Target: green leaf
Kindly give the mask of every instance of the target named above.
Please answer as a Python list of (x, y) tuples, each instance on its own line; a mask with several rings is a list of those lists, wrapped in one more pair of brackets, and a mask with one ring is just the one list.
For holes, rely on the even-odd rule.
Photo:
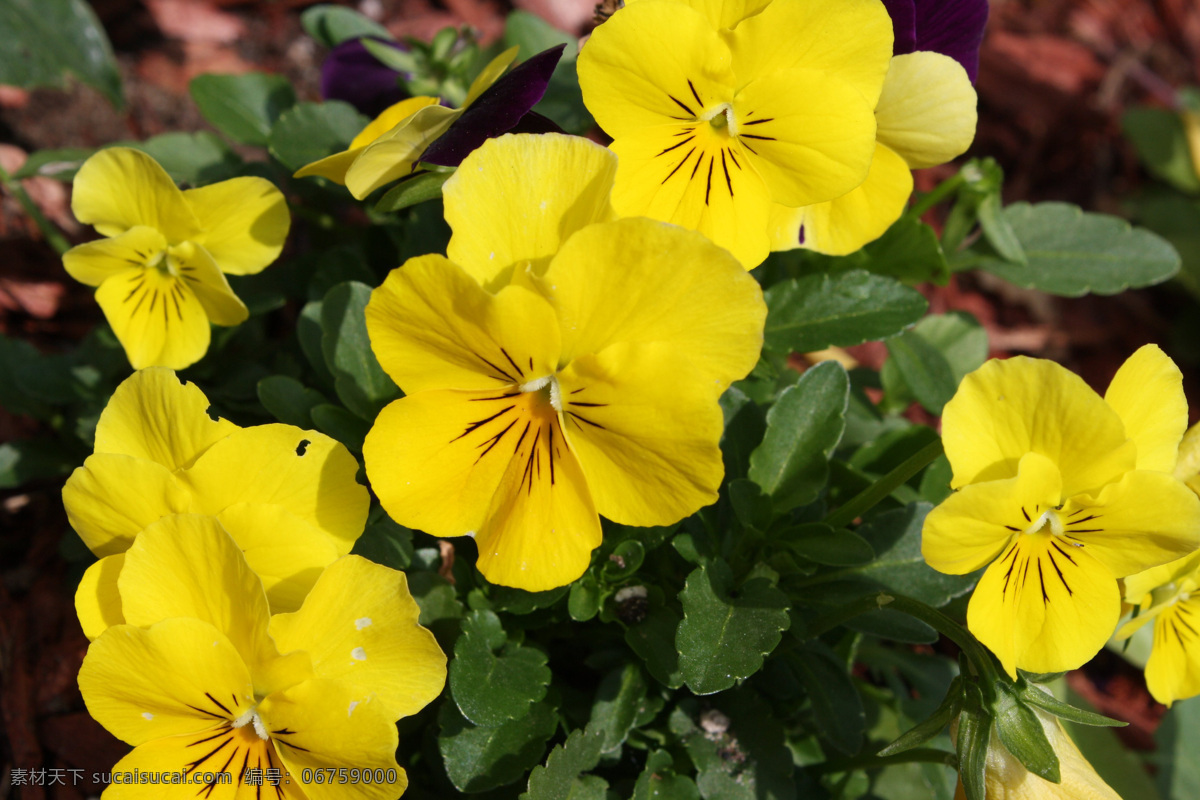
[(281, 114), (276, 124), (271, 129), (267, 143), (270, 153), (286, 167), (294, 170), (348, 148), (350, 142), (370, 121), (349, 104), (339, 101), (330, 101), (322, 103), (300, 103)]
[(1200, 178), (1196, 172), (1184, 125), (1179, 113), (1172, 110), (1142, 107), (1127, 110), (1121, 118), (1122, 131), (1134, 146), (1140, 159), (1154, 176), (1186, 192), (1200, 192)]
[(71, 472), (83, 460), (79, 455), (65, 452), (61, 444), (52, 439), (43, 438), (30, 440), (19, 440), (0, 443), (0, 489), (14, 489), (34, 480), (59, 479)]
[(964, 708), (960, 711), (957, 735), (955, 744), (959, 762), (960, 775), (967, 800), (987, 800), (986, 795), (985, 777), (987, 761), (987, 754), (991, 733), (991, 718), (981, 709), (977, 686), (968, 684)]
[(682, 618), (673, 608), (664, 604), (660, 598), (651, 594), (651, 609), (641, 622), (628, 627), (625, 632), (625, 639), (630, 648), (645, 661), (648, 670), (655, 679), (672, 689), (678, 688), (684, 681), (679, 662), (679, 654), (675, 646), (676, 637)]
[(465, 614), (462, 604), (458, 599), (455, 587), (439, 574), (427, 571), (410, 571), (408, 575), (409, 589), (420, 608), (419, 624), (425, 627), (432, 627), (442, 622), (461, 620)]
[(582, 135), (596, 126), (594, 119), (584, 103), (577, 75), (577, 61), (564, 57), (558, 63), (542, 98), (533, 110), (556, 123), (568, 134)]
[(979, 222), (984, 235), (988, 242), (1004, 260), (1017, 264), (1028, 265), (1028, 259), (1011, 223), (1004, 215), (1001, 196), (998, 190), (985, 196), (981, 202), (977, 211)]
[(325, 48), (332, 48), (345, 41), (366, 36), (376, 37), (388, 40), (395, 39), (384, 26), (349, 8), (328, 4), (321, 4), (309, 8), (302, 13), (300, 20), (305, 32)]
[(386, 514), (382, 514), (379, 520), (367, 525), (362, 535), (355, 542), (352, 553), (393, 569), (400, 570), (408, 569), (413, 561), (414, 549), (412, 541), (413, 532), (390, 519)]
[(602, 735), (600, 752), (607, 753), (615, 750), (621, 746), (647, 706), (647, 685), (641, 669), (635, 663), (626, 663), (623, 667), (611, 671), (601, 680), (592, 707), (589, 728), (596, 727)]
[(65, 87), (64, 73), (70, 73), (102, 93), (119, 109), (124, 103), (120, 74), (108, 37), (90, 5), (82, 0), (3, 0), (0, 4), (0, 29), (4, 34), (0, 39), (0, 83), (26, 88), (41, 86)]
[(213, 133), (206, 131), (193, 133), (176, 132), (159, 135), (140, 143), (130, 143), (129, 146), (143, 151), (159, 162), (175, 182), (196, 186), (202, 186), (233, 177), (242, 165), (242, 160), (226, 143)]
[(847, 755), (854, 755), (861, 749), (865, 727), (865, 714), (860, 696), (844, 666), (829, 649), (819, 641), (808, 641), (788, 662), (801, 680), (809, 697), (818, 733), (836, 749)]
[(551, 606), (568, 592), (568, 587), (564, 586), (544, 591), (532, 592), (512, 587), (489, 585), (489, 595), (490, 605), (493, 610), (519, 615), (529, 614), (537, 610)]
[(921, 555), (921, 531), (925, 517), (932, 508), (932, 504), (921, 502), (874, 515), (856, 531), (874, 547), (877, 557), (874, 561), (861, 567), (847, 571), (848, 575), (864, 578), (881, 587), (926, 603), (939, 608), (968, 591), (977, 579), (973, 576), (948, 575), (932, 570)]
[(572, 60), (576, 57), (578, 49), (578, 39), (573, 35), (555, 28), (547, 21), (533, 13), (518, 10), (509, 14), (506, 20), (503, 39), (505, 48), (516, 46), (520, 47), (518, 59), (523, 60), (552, 47), (562, 44), (566, 45), (562, 60)]
[(1060, 700), (1029, 682), (1021, 681), (1018, 685), (1018, 696), (1025, 704), (1037, 707), (1059, 718), (1082, 725), (1101, 727), (1123, 727), (1130, 724), (1081, 709)]
[(311, 412), (314, 407), (327, 402), (320, 392), (308, 388), (292, 377), (276, 375), (260, 380), (257, 385), (257, 394), (260, 401), (267, 410), (281, 422), (305, 429), (310, 429), (313, 425)]
[(296, 97), (291, 84), (284, 76), (259, 72), (251, 72), (237, 75), (202, 74), (192, 79), (189, 85), (190, 94), (204, 118), (220, 131), (239, 143), (261, 146), (267, 145), (272, 129), (283, 113), (295, 105)]
[(1200, 201), (1168, 187), (1159, 185), (1146, 186), (1130, 201), (1138, 222), (1167, 239), (1178, 252), (1182, 262), (1181, 270), (1177, 278), (1195, 298), (1200, 298)]
[(981, 268), (1019, 286), (1076, 298), (1089, 293), (1109, 295), (1162, 282), (1174, 276), (1180, 268), (1179, 256), (1167, 241), (1146, 230), (1135, 228), (1117, 217), (1084, 212), (1070, 204), (1050, 202), (1033, 205), (1021, 202), (1008, 206), (1003, 214), (1011, 224), (1028, 258), (1028, 265), (1012, 264), (1001, 259), (984, 256), (979, 264)]
[(866, 245), (861, 252), (866, 257), (863, 265), (873, 273), (912, 283), (933, 282), (944, 285), (948, 280), (950, 272), (941, 242), (933, 228), (911, 215), (899, 218), (879, 239)]
[(890, 361), (894, 361), (897, 373), (923, 407), (933, 415), (940, 415), (945, 404), (954, 396), (958, 382), (946, 358), (941, 352), (915, 331), (907, 331), (886, 341)]
[(913, 644), (931, 644), (939, 640), (939, 634), (933, 627), (904, 613), (885, 608), (881, 608), (860, 615), (843, 623), (849, 629), (895, 641)]
[(461, 635), (455, 645), (454, 658), (449, 667), (449, 685), (451, 693), (462, 714), (474, 724), (485, 727), (496, 727), (525, 714), (531, 705), (544, 699), (551, 676), (544, 652), (509, 641), (498, 616), (489, 610), (471, 611), (464, 621)]
[[(595, 789), (581, 786), (580, 776), (597, 766), (599, 762), (605, 737), (603, 731), (590, 724), (585, 730), (574, 730), (564, 743), (557, 746), (552, 750), (544, 766), (534, 768), (529, 777), (528, 790), (520, 796), (521, 800), (581, 800), (592, 797)], [(604, 798), (605, 783), (598, 797)]]
[(296, 335), (305, 356), (323, 384), (332, 389), (335, 380), (326, 363), (322, 347), (323, 334), (322, 327), (322, 303), (318, 301), (311, 301), (302, 308), (296, 323)]
[(828, 478), (828, 460), (843, 434), (849, 391), (849, 380), (844, 369), (836, 362), (824, 362), (808, 370), (795, 385), (785, 390), (767, 415), (767, 430), (762, 443), (751, 453), (749, 477), (771, 496), (777, 513), (810, 503), (817, 498)]
[(680, 595), (684, 616), (674, 637), (681, 671), (689, 688), (696, 694), (711, 694), (726, 689), (761, 669), (765, 656), (775, 649), (790, 623), (787, 597), (764, 578), (753, 578), (735, 590), (732, 572), (724, 562), (716, 561), (691, 572)]
[(922, 721), (885, 747), (876, 754), (882, 757), (898, 754), (922, 745), (939, 735), (957, 716), (961, 707), (962, 687), (962, 679), (956, 676), (942, 702), (930, 717)]
[(1036, 714), (1022, 703), (1014, 689), (1004, 681), (997, 681), (994, 685), (997, 692), (997, 701), (994, 708), (996, 730), (1005, 748), (1031, 772), (1052, 783), (1057, 783), (1061, 780), (1059, 760)]
[(480, 792), (515, 782), (542, 760), (547, 742), (557, 727), (557, 715), (547, 703), (538, 703), (529, 708), (528, 713), (506, 724), (492, 728), (475, 726), (462, 716), (453, 702), (443, 702), (438, 716), (440, 731), (437, 742), (448, 777), (457, 789), (464, 792)]
[(373, 420), (382, 408), (400, 395), (398, 387), (382, 369), (372, 350), (365, 319), (365, 309), (371, 295), (371, 287), (355, 282), (346, 282), (337, 285), (326, 294), (321, 307), (323, 337), (322, 348), (326, 362), (335, 379), (335, 389), (339, 397), (349, 410), (368, 422)]
[(572, 619), (578, 622), (584, 622), (590, 620), (598, 613), (601, 600), (599, 587), (596, 580), (591, 574), (588, 573), (571, 585), (568, 601), (568, 612)]
[(833, 346), (850, 346), (891, 336), (918, 321), (927, 309), (927, 301), (916, 291), (890, 278), (858, 270), (834, 275), (817, 274), (778, 283), (765, 291), (768, 313), (764, 334), (766, 348), (781, 352), (809, 352)]
[(789, 528), (779, 534), (779, 541), (795, 553), (817, 563), (835, 566), (856, 566), (868, 563), (876, 556), (870, 543), (857, 534), (845, 529), (835, 529), (823, 523), (809, 523)]
[(31, 153), (22, 166), (12, 174), (12, 178), (21, 179), (33, 177), (48, 177), (59, 181), (70, 182), (84, 161), (97, 151), (93, 148), (62, 148), (64, 149), (40, 150)]
[(322, 404), (313, 407), (310, 411), (313, 423), (317, 429), (337, 440), (354, 452), (361, 453), (364, 439), (370, 427), (369, 423), (339, 406), (331, 404)]
[(700, 800), (700, 793), (694, 781), (689, 777), (677, 775), (673, 771), (674, 761), (668, 751), (656, 750), (648, 757), (645, 768), (639, 776), (635, 785), (632, 800)]
[(454, 170), (419, 173), (407, 178), (384, 194), (375, 207), (375, 211), (383, 213), (394, 212), (441, 196), (444, 183), (454, 174)]
[[(988, 355), (988, 341), (986, 329), (970, 314), (958, 310), (943, 314), (930, 315), (918, 322), (911, 332), (922, 339), (941, 354), (950, 368), (956, 388), (966, 375), (983, 365)], [(903, 409), (916, 400), (895, 360), (888, 359), (880, 372), (880, 380), (886, 394), (888, 407), (897, 410)]]

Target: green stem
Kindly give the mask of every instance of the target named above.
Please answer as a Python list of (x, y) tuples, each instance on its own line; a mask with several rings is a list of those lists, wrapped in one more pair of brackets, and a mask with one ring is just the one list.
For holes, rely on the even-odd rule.
[(835, 529), (845, 527), (887, 497), (897, 488), (905, 483), (944, 452), (940, 438), (922, 448), (870, 486), (828, 515), (823, 521)]
[(60, 256), (70, 249), (71, 245), (58, 229), (42, 212), (29, 196), (19, 180), (14, 178), (0, 165), (0, 183), (15, 197), (38, 227), (46, 241)]
[(805, 769), (817, 774), (824, 774), (863, 770), (875, 769), (897, 764), (912, 763), (928, 763), (954, 766), (957, 761), (956, 755), (951, 752), (934, 748), (915, 748), (898, 754), (884, 757), (872, 755), (861, 755), (844, 761), (831, 761), (810, 765)]
[(956, 192), (966, 182), (961, 173), (946, 180), (920, 198), (909, 211), (910, 216), (918, 218), (952, 194)]
[(860, 615), (887, 607), (895, 598), (884, 591), (855, 600), (830, 614), (807, 623), (805, 627), (805, 635), (809, 638), (815, 638)]

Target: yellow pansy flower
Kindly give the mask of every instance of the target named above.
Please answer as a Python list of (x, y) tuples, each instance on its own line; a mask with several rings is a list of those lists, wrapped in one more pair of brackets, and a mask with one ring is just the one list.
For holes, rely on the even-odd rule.
[[(1058, 759), (1061, 779), (1059, 783), (1053, 783), (1031, 772), (1005, 748), (994, 726), (990, 736), (985, 769), (985, 800), (1121, 800), (1120, 796), (1102, 779), (1078, 749), (1058, 719), (1037, 708), (1032, 708), (1042, 726), (1044, 732)], [(954, 800), (966, 800), (966, 794), (960, 782)]]
[(696, 229), (732, 252), (747, 269), (757, 266), (769, 252), (768, 228), (773, 203), (793, 208), (825, 202), (844, 195), (866, 180), (876, 146), (875, 110), (892, 55), (892, 24), (884, 5), (876, 0), (831, 3), (817, 0), (639, 0), (618, 11), (595, 31), (578, 58), (579, 79), (586, 105), (612, 141), (620, 162), (612, 202), (621, 215), (643, 215)]
[(855, 189), (831, 201), (800, 208), (773, 205), (770, 226), (771, 250), (786, 250), (802, 247), (830, 255), (848, 255), (882, 235), (902, 214), (914, 187), (911, 170), (944, 164), (966, 151), (973, 140), (977, 121), (977, 96), (966, 70), (954, 59), (941, 53), (920, 51), (893, 56), (875, 112), (878, 133), (868, 178)]
[[(207, 797), (211, 800), (248, 800), (268, 793), (279, 800), (353, 798), (390, 800), (407, 788), (406, 775), (396, 762), (397, 719), (416, 713), (439, 694), (445, 682), (446, 659), (431, 633), (417, 624), (419, 613), (403, 574), (353, 555), (342, 557), (325, 569), (297, 613), (270, 616), (261, 582), (219, 522), (208, 516), (169, 516), (149, 526), (129, 549), (118, 587), (127, 622), (108, 629), (90, 644), (77, 680), (89, 712), (103, 727), (135, 748), (113, 768), (113, 773), (183, 774), (190, 783), (115, 783), (105, 790), (107, 800)], [(341, 768), (372, 771), (369, 781), (315, 781), (311, 772)], [(249, 769), (281, 771), (279, 785), (247, 783)], [(202, 782), (205, 773), (229, 776)]]
[(473, 81), (461, 108), (453, 109), (440, 105), (437, 97), (420, 96), (405, 99), (386, 109), (355, 137), (347, 150), (327, 157), (301, 168), (293, 177), (321, 176), (345, 186), (356, 199), (361, 199), (382, 186), (409, 175), (423, 152), (438, 138), (489, 88), (500, 78), (515, 58), (519, 48), (513, 47), (496, 56)]
[(116, 147), (95, 153), (81, 166), (73, 184), (72, 211), (81, 222), (92, 225), (106, 238), (76, 246), (63, 255), (64, 268), (76, 280), (97, 288), (96, 298), (135, 370), (156, 365), (181, 370), (202, 358), (211, 340), (210, 323), (231, 327), (247, 319), (248, 311), (231, 289), (224, 275), (255, 275), (278, 258), (289, 231), (290, 215), (283, 195), (271, 182), (259, 177), (240, 177), (182, 192), (154, 159), (138, 150)]
[(760, 352), (765, 308), (758, 285), (729, 254), (694, 232), (646, 219), (613, 220), (609, 196), (617, 161), (611, 152), (580, 137), (506, 135), (487, 142), (467, 158), (444, 188), (445, 215), (453, 231), (447, 254), (411, 258), (375, 291), (365, 313), (372, 346), (382, 366), (408, 395), (383, 409), (363, 446), (367, 472), (384, 508), (400, 523), (439, 536), (473, 535), (479, 547), (479, 569), (491, 582), (535, 591), (565, 585), (582, 574), (602, 536), (597, 513), (626, 525), (668, 525), (715, 501), (723, 471), (718, 442), (724, 425), (717, 400), (729, 383), (749, 373)]
[(124, 619), (116, 586), (124, 565), (124, 555), (142, 530), (163, 517), (183, 512), (216, 517), (243, 549), (252, 568), (260, 575), (274, 611), (290, 611), (298, 608), (325, 566), (349, 552), (363, 530), (369, 507), (369, 492), (355, 480), (359, 462), (340, 443), (322, 434), (278, 423), (245, 428), (208, 416), (209, 402), (197, 385), (182, 383), (170, 369), (153, 368), (137, 372), (119, 386), (97, 422), (94, 453), (70, 476), (62, 492), (69, 522), (100, 560), (86, 571), (76, 595), (76, 608), (85, 633), (91, 638)]
[(943, 413), (943, 437), (956, 491), (928, 515), (923, 527), (922, 552), (931, 567), (949, 574), (965, 574), (989, 565), (971, 597), (967, 619), (970, 630), (997, 655), (1007, 672), (1053, 673), (1076, 668), (1092, 657), (1112, 634), (1120, 614), (1118, 579), (1193, 553), (1200, 542), (1200, 499), (1172, 474), (1188, 413), (1178, 368), (1158, 347), (1148, 344), (1123, 363), (1102, 399), (1077, 376), (1053, 362), (1022, 357), (990, 361), (965, 379)]

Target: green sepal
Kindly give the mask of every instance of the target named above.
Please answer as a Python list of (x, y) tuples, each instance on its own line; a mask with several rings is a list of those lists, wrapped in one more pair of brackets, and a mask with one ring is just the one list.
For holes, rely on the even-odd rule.
[(879, 751), (876, 755), (883, 757), (898, 754), (922, 745), (937, 736), (961, 711), (963, 694), (963, 682), (961, 677), (956, 677), (951, 683), (942, 702), (931, 715)]
[(997, 696), (994, 708), (996, 729), (1003, 746), (1032, 773), (1052, 783), (1059, 783), (1061, 779), (1058, 757), (1046, 736), (1044, 728), (1036, 713), (1023, 703), (1012, 685), (999, 680), (995, 685)]

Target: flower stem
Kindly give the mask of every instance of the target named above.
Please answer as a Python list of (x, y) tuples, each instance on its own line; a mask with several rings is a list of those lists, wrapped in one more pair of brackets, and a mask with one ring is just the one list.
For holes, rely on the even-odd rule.
[(58, 229), (43, 213), (30, 197), (19, 180), (14, 178), (0, 165), (0, 184), (14, 196), (37, 226), (48, 244), (60, 255), (70, 249), (70, 244)]
[(966, 182), (961, 173), (944, 181), (932, 190), (922, 196), (909, 211), (910, 216), (918, 218), (937, 205), (959, 189)]
[(884, 499), (944, 452), (940, 438), (922, 448), (870, 486), (828, 515), (823, 522), (834, 528), (845, 527)]

